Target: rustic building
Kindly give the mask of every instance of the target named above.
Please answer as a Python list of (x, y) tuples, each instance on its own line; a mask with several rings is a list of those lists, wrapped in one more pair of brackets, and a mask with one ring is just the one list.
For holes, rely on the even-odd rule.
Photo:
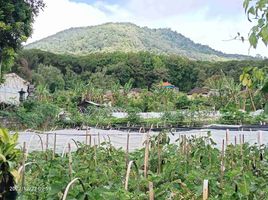
[(18, 75), (14, 73), (4, 74), (4, 84), (3, 82), (0, 86), (0, 103), (3, 104), (15, 104), (15, 105), (20, 103), (20, 100), (24, 100), (28, 95), (27, 89), (28, 91), (29, 82), (18, 76)]

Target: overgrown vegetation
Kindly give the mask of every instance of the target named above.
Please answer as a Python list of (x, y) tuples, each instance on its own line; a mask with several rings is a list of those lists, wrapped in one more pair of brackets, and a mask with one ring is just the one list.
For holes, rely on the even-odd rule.
[(166, 134), (162, 133), (157, 136), (150, 138), (150, 146), (147, 177), (144, 173), (145, 167), (145, 148), (138, 150), (129, 154), (128, 161), (134, 160), (137, 165), (138, 170), (133, 166), (127, 189), (125, 186), (126, 181), (126, 153), (121, 149), (116, 149), (111, 146), (109, 142), (104, 143), (99, 146), (86, 146), (81, 143), (78, 150), (64, 157), (57, 155), (55, 159), (52, 159), (50, 151), (44, 153), (40, 152), (31, 152), (28, 158), (28, 162), (36, 162), (38, 165), (28, 165), (26, 171), (26, 188), (37, 188), (37, 191), (25, 191), (23, 194), (23, 199), (62, 199), (64, 191), (68, 183), (76, 177), (81, 178), (85, 188), (85, 192), (78, 184), (71, 187), (67, 197), (71, 199), (94, 199), (148, 199), (149, 193), (148, 185), (149, 181), (153, 183), (153, 187), (155, 199), (200, 199), (202, 196), (202, 188), (204, 179), (209, 180), (209, 199), (265, 199), (267, 196), (267, 184), (265, 184), (267, 167), (268, 152), (266, 145), (250, 145), (247, 143), (235, 144), (229, 144), (223, 153), (216, 147), (209, 134), (201, 138), (189, 137), (191, 138), (182, 137), (175, 144), (171, 144), (169, 139)]
[[(210, 123), (218, 123), (253, 124), (268, 120), (265, 113), (260, 117), (253, 117), (248, 113), (264, 108), (267, 101), (267, 70), (266, 61), (247, 61), (209, 62), (193, 61), (176, 56), (157, 55), (143, 52), (139, 53), (119, 53), (93, 54), (86, 56), (74, 56), (60, 55), (39, 51), (27, 50), (20, 53), (12, 70), (36, 85), (35, 97), (15, 108), (2, 110), (1, 115), (17, 121), (21, 128), (46, 129), (53, 127), (73, 127), (85, 125), (124, 125), (128, 124), (137, 125), (152, 123), (176, 126), (180, 125), (195, 126)], [(157, 119), (144, 119), (137, 115), (140, 112), (161, 112), (163, 116)], [(206, 88), (210, 94), (194, 94), (189, 97), (186, 92), (198, 86)], [(122, 111), (130, 113), (129, 118), (119, 119), (112, 117), (112, 112)], [(177, 89), (168, 89), (162, 86), (163, 81), (170, 81)], [(223, 114), (221, 119), (216, 115), (218, 110)]]

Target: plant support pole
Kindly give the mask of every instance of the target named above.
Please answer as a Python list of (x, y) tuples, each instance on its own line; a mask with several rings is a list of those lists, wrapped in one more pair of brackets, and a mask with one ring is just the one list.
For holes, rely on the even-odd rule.
[(55, 159), (56, 145), (56, 132), (54, 135), (54, 141), (53, 154), (53, 159)]
[(21, 187), (21, 191), (23, 194), (25, 187), (25, 166), (26, 152), (26, 142), (23, 142), (23, 153), (22, 168), (22, 180)]
[(209, 195), (208, 188), (208, 180), (204, 180), (203, 185), (203, 200), (208, 200), (208, 193)]

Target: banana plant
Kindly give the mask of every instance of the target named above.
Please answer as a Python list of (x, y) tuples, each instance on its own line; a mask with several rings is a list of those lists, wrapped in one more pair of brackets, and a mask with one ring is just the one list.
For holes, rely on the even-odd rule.
[(256, 111), (256, 107), (254, 101), (254, 97), (260, 90), (263, 84), (265, 77), (264, 71), (263, 70), (256, 67), (248, 67), (244, 68), (243, 72), (240, 76), (240, 83), (245, 87), (247, 92), (248, 92), (252, 106), (253, 110)]
[(16, 181), (18, 181), (18, 173), (16, 169), (15, 168), (17, 164), (17, 161), (20, 156), (20, 150), (16, 148), (18, 137), (18, 133), (16, 133), (12, 135), (5, 129), (0, 129), (0, 199), (5, 200), (11, 200), (16, 199), (17, 194), (16, 187)]

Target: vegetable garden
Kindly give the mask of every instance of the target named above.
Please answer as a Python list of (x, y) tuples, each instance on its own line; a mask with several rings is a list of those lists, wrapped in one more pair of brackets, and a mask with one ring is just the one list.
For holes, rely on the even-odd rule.
[[(17, 199), (146, 199), (253, 199), (267, 199), (268, 188), (266, 182), (268, 174), (268, 148), (262, 144), (262, 135), (258, 134), (258, 144), (251, 145), (244, 142), (243, 135), (235, 139), (235, 143), (231, 145), (228, 131), (220, 149), (216, 147), (216, 143), (211, 139), (209, 131), (207, 136), (197, 137), (187, 137), (182, 135), (175, 143), (170, 143), (170, 139), (165, 132), (155, 136), (145, 135), (144, 148), (131, 152), (128, 147), (129, 137), (126, 143), (126, 150), (114, 148), (108, 140), (100, 144), (95, 139), (91, 142), (91, 135), (87, 136), (85, 143), (77, 143), (78, 149), (73, 152), (69, 144), (65, 154), (57, 154), (52, 150), (36, 151), (26, 154), (26, 145), (22, 150), (14, 149), (16, 135), (11, 136), (5, 131), (1, 129), (1, 185), (7, 185), (1, 191), (2, 199), (13, 199), (9, 197), (10, 189), (18, 192)], [(14, 185), (8, 185), (10, 182), (4, 182), (3, 174), (9, 174), (10, 180), (14, 179)], [(3, 171), (3, 166), (6, 166), (6, 172)]]

